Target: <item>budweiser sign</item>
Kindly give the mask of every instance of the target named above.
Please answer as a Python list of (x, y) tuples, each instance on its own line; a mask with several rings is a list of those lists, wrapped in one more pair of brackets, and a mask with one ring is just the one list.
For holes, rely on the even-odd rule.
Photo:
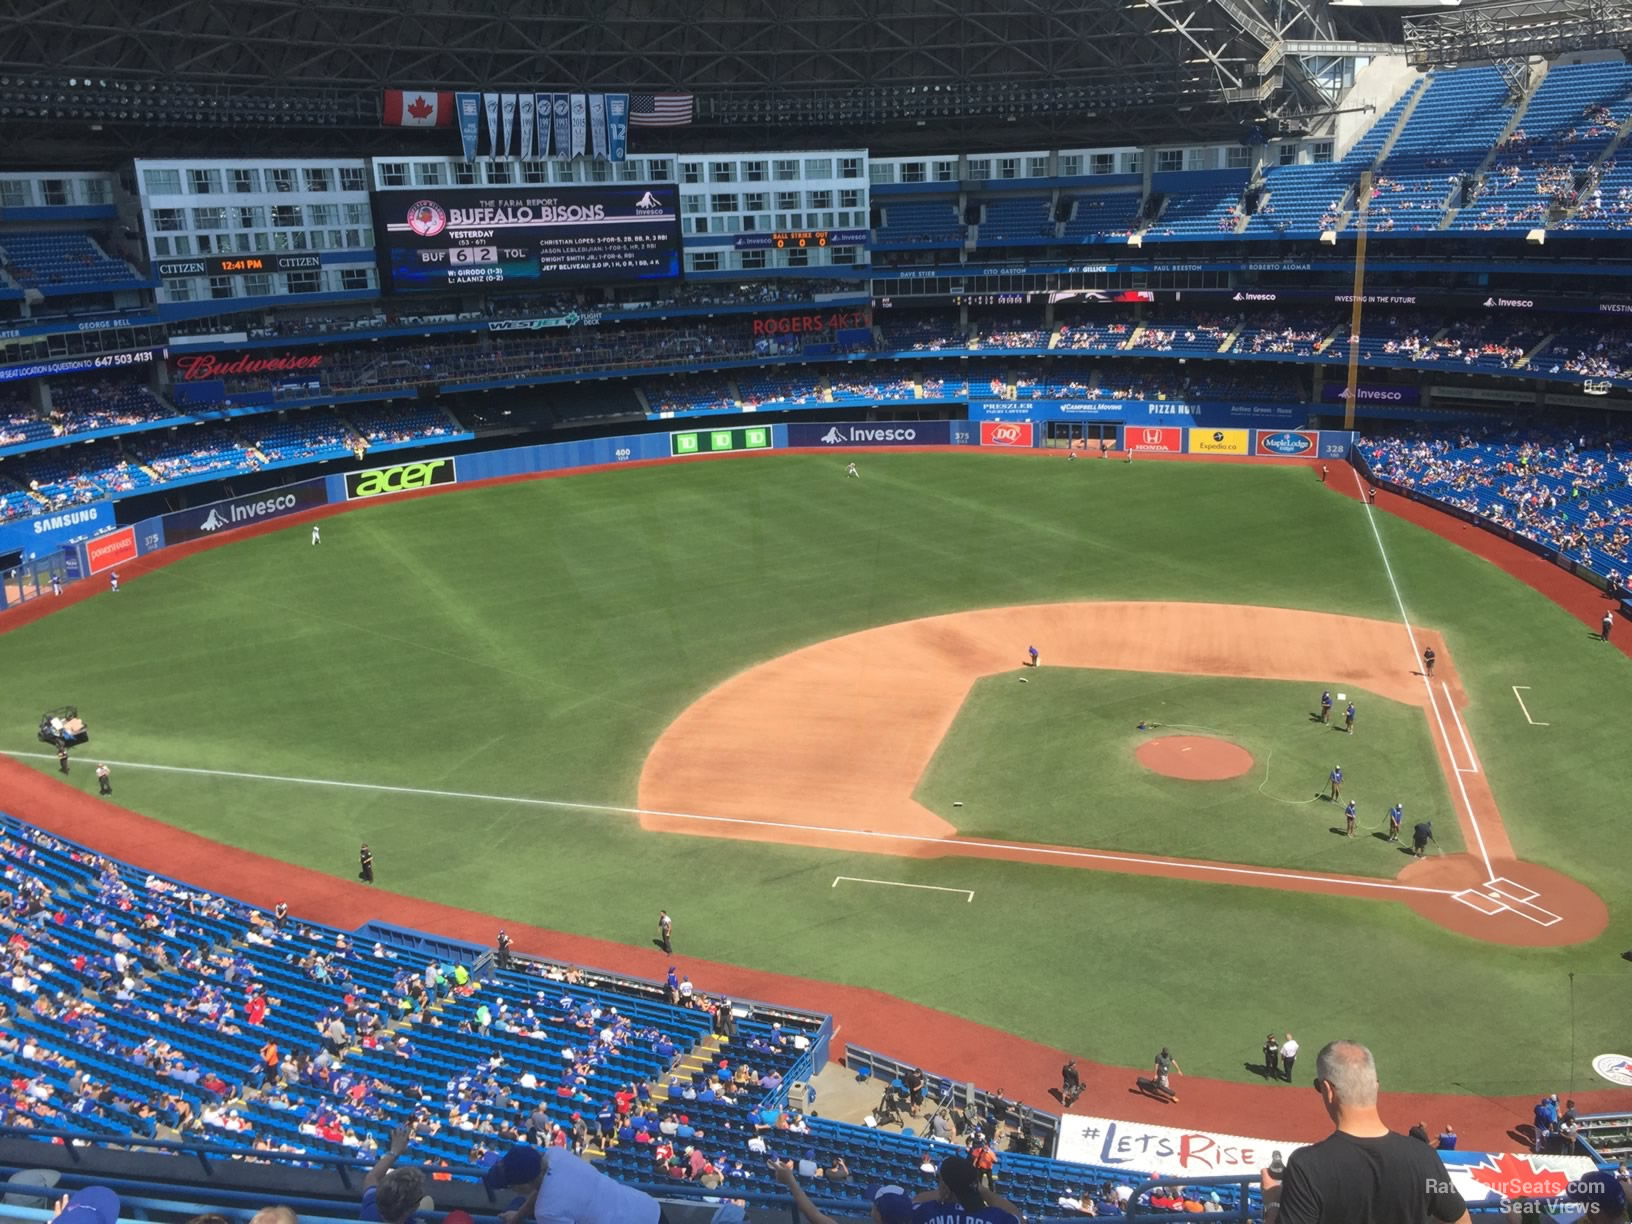
[(176, 372), (186, 381), (213, 379), (231, 375), (292, 373), (320, 368), (323, 361), (323, 354), (299, 355), (285, 354), (264, 357), (245, 354), (230, 356), (207, 354), (180, 357), (175, 362)]

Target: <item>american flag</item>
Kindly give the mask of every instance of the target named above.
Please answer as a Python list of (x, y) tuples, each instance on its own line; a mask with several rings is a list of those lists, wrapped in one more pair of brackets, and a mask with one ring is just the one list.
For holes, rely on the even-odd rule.
[(690, 94), (669, 94), (633, 93), (630, 98), (630, 125), (634, 127), (653, 127), (686, 126), (692, 122), (694, 113), (694, 96)]

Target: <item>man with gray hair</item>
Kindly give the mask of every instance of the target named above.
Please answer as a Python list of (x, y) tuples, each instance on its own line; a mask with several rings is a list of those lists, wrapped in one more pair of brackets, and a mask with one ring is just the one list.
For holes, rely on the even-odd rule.
[(1295, 1150), (1278, 1180), (1266, 1169), (1261, 1176), (1267, 1224), (1464, 1224), (1470, 1217), (1437, 1152), (1389, 1129), (1378, 1113), (1378, 1079), (1372, 1052), (1356, 1042), (1339, 1040), (1327, 1044), (1317, 1056), (1314, 1086), (1337, 1130), (1324, 1141)]

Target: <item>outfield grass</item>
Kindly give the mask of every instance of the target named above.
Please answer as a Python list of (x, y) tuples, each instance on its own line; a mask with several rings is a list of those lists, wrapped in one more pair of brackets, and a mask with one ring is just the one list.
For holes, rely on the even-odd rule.
[[(97, 753), (118, 760), (615, 804), (633, 801), (642, 757), (674, 715), (729, 675), (804, 644), (896, 620), (972, 608), (1069, 599), (1172, 599), (1271, 604), (1388, 618), (1398, 614), (1363, 507), (1322, 488), (1306, 469), (1239, 465), (1067, 463), (979, 453), (866, 456), (857, 482), (831, 456), (759, 456), (517, 484), (371, 507), (328, 522), (320, 548), (302, 527), (211, 550), (0, 639), (0, 748), (31, 750), (40, 711), (70, 701), (89, 718)], [(1621, 882), (1632, 838), (1619, 809), (1632, 666), (1552, 605), (1493, 567), (1422, 530), (1381, 516), (1378, 523), (1413, 618), (1442, 629), (1471, 701), (1465, 717), (1520, 853), (1583, 878), (1610, 902), (1611, 930), (1591, 946), (1549, 951), (1502, 950), (1449, 934), (1392, 905), (992, 862), (899, 860), (641, 833), (627, 817), (516, 805), (128, 770), (118, 773), (119, 801), (177, 825), (343, 877), (352, 874), (359, 840), (375, 848), (382, 887), (644, 947), (657, 903), (677, 913), (682, 953), (891, 990), (905, 997), (1118, 1064), (1143, 1065), (1154, 1036), (1174, 1043), (1190, 1073), (1239, 1076), (1266, 1028), (1290, 1028), (1312, 1046), (1340, 1032), (1378, 1043), (1396, 1088), (1508, 1092), (1592, 1083), (1591, 1056), (1624, 1046), (1627, 978), (1602, 978), (1597, 1004), (1566, 1020), (1568, 974), (1614, 973), (1632, 930)], [(830, 888), (834, 874), (887, 877), (977, 890), (977, 903), (937, 905), (934, 893)], [(1527, 726), (1509, 689), (1523, 683), (1544, 729)]]
[[(1317, 692), (1309, 685), (1274, 681), (1050, 667), (1038, 669), (1020, 686), (1011, 673), (977, 681), (918, 787), (917, 798), (967, 835), (1392, 878), (1403, 867), (1402, 848), (1369, 835), (1386, 829), (1388, 806), (1402, 801), (1410, 821), (1433, 820), (1438, 853), (1459, 853), (1462, 841), (1424, 711), (1368, 693), (1349, 691), (1358, 708), (1354, 735), (1311, 718)], [(1136, 747), (1158, 734), (1209, 734), (1239, 744), (1253, 754), (1254, 768), (1239, 778), (1204, 783), (1154, 774), (1135, 759)], [(1335, 764), (1345, 770), (1342, 802), (1325, 800), (1327, 774)], [(1343, 800), (1357, 802), (1357, 838), (1341, 836)], [(1159, 723), (1159, 731), (1140, 732), (1141, 719)]]

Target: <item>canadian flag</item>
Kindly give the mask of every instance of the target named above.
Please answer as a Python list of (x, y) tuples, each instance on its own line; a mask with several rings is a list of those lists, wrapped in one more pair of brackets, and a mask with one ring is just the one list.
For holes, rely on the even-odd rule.
[(454, 125), (454, 95), (450, 92), (386, 90), (384, 95), (383, 124), (387, 126), (442, 127)]

